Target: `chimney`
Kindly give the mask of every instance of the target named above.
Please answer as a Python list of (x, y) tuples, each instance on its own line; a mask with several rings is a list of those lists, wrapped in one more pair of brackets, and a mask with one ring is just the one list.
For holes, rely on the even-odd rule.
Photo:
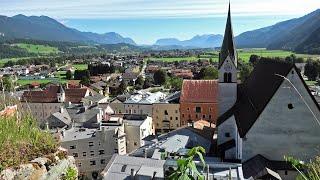
[(134, 180), (135, 179), (135, 175), (136, 173), (134, 169), (131, 169), (131, 180)]

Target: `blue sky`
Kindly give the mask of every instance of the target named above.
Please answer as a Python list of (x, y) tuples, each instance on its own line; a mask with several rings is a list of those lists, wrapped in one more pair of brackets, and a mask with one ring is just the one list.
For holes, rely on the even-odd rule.
[[(101, 33), (108, 32), (117, 32), (124, 36), (132, 37), (138, 44), (153, 44), (158, 38), (175, 37), (181, 39), (187, 39), (199, 34), (222, 34), (224, 27), (228, 1), (226, 0), (89, 0), (0, 0), (1, 4), (0, 13), (2, 15), (12, 16), (17, 14), (34, 15), (45, 15), (56, 19), (66, 25), (84, 31), (88, 31)], [(301, 16), (315, 10), (320, 7), (320, 0), (315, 0), (231, 0), (233, 20), (235, 34), (261, 27), (267, 26), (283, 20)]]

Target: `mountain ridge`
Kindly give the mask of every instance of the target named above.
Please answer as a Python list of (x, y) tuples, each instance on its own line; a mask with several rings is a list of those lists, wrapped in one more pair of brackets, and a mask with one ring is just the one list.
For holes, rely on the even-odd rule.
[(39, 40), (58, 41), (81, 42), (90, 42), (102, 44), (113, 44), (124, 43), (133, 45), (137, 44), (130, 38), (124, 37), (119, 34), (114, 32), (110, 32), (102, 34), (95, 33), (89, 32), (82, 32), (76, 29), (68, 27), (59, 22), (54, 19), (47, 16), (27, 16), (20, 14), (10, 17), (4, 16), (0, 16), (0, 33), (4, 34), (5, 38), (10, 39), (34, 39)]
[(320, 8), (310, 13), (301, 17), (279, 22), (273, 25), (249, 31), (242, 33), (235, 38), (237, 47), (244, 48), (258, 48), (277, 49), (290, 50), (292, 51), (299, 47), (301, 43), (305, 42), (310, 36), (313, 32), (320, 28)]

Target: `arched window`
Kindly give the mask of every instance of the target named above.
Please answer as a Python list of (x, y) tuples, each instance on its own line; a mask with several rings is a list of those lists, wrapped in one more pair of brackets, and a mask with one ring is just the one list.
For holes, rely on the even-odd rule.
[(228, 73), (224, 73), (224, 82), (226, 83), (228, 80)]
[(232, 81), (232, 73), (228, 73), (228, 82), (231, 83)]

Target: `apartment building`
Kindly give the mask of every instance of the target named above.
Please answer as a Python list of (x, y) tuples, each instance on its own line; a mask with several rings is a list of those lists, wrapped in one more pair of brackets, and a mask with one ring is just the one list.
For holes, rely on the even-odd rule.
[(68, 150), (68, 155), (75, 157), (77, 167), (81, 176), (91, 179), (96, 179), (101, 171), (105, 168), (111, 158), (113, 154), (117, 154), (122, 155), (126, 154), (126, 137), (124, 131), (124, 125), (119, 123), (116, 121), (112, 123), (107, 123), (103, 125), (100, 129), (76, 128), (72, 128), (61, 132), (61, 146)]

